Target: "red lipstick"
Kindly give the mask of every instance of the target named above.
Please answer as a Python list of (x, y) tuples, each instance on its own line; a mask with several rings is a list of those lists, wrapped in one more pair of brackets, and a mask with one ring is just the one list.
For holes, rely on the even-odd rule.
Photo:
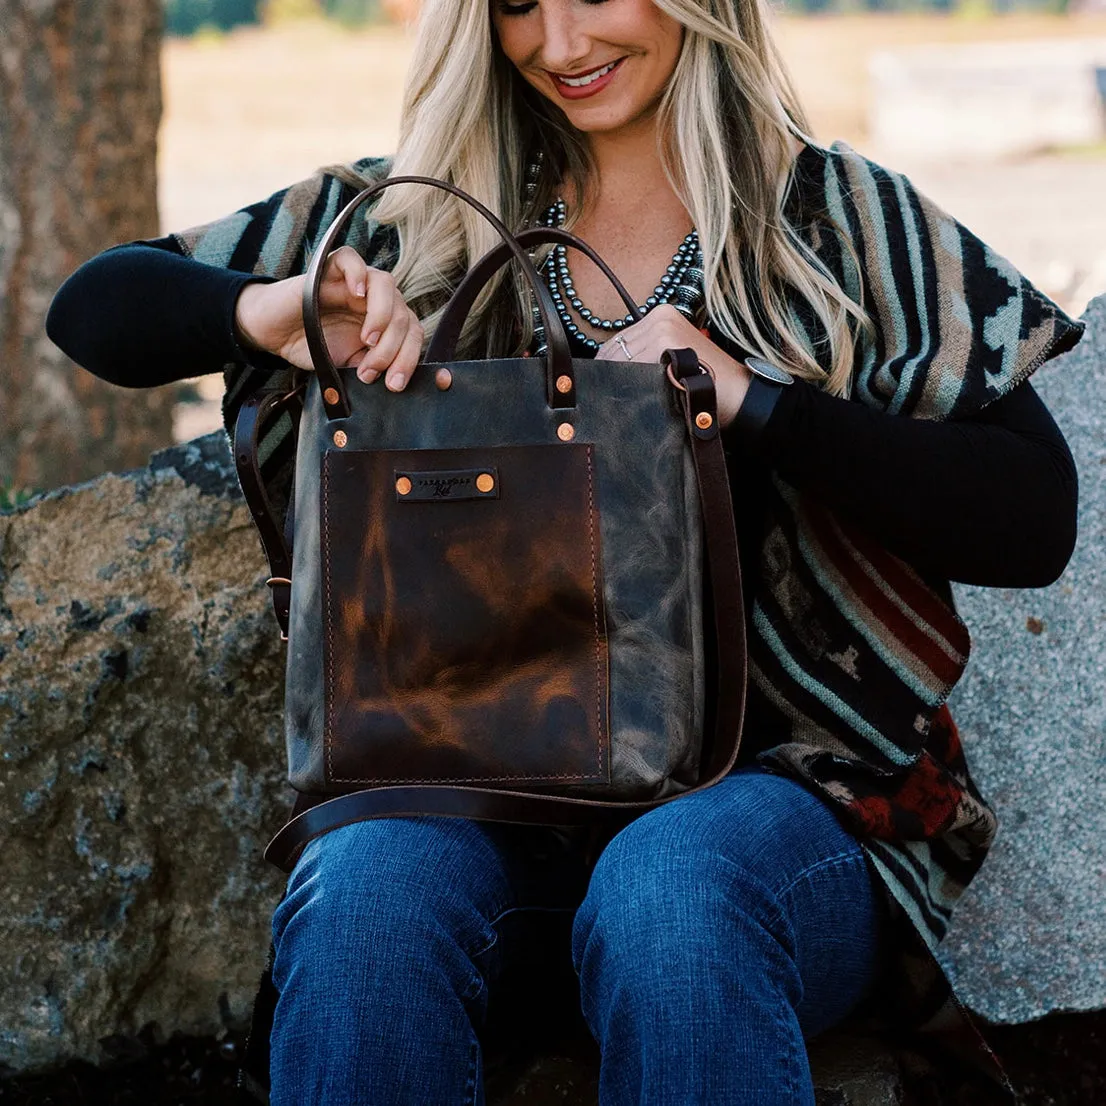
[[(562, 98), (576, 100), (592, 96), (603, 90), (613, 79), (624, 59), (621, 58), (576, 74), (566, 75), (547, 71)], [(580, 84), (571, 83), (590, 78), (586, 83)]]

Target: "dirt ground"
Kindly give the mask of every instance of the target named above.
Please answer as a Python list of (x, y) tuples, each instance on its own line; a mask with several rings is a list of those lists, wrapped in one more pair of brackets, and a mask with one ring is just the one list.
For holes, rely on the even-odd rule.
[[(0, 1106), (245, 1106), (235, 1087), (241, 1039), (231, 1034), (219, 1039), (176, 1038), (158, 1044), (151, 1038), (136, 1040), (106, 1070), (79, 1063), (53, 1073), (0, 1080)], [(1106, 1101), (1106, 1013), (1056, 1016), (1031, 1025), (990, 1029), (987, 1037), (998, 1052), (1015, 1089), (1019, 1106), (1102, 1106)], [(496, 1106), (595, 1106), (597, 1090), (595, 1049), (589, 1041), (577, 1036), (558, 1043), (545, 1059), (508, 1061), (488, 1082), (489, 1102)], [(947, 1055), (912, 1046), (894, 1051), (903, 1086), (902, 1106), (1009, 1106), (1009, 1102), (989, 1080), (950, 1061)], [(843, 1098), (833, 1091), (818, 1096), (818, 1106), (839, 1106)], [(871, 1101), (862, 1096), (849, 1098), (852, 1102)]]
[[(410, 37), (402, 27), (382, 27), (353, 32), (320, 22), (300, 22), (268, 28), (246, 28), (224, 36), (168, 41), (163, 56), (165, 111), (160, 144), (160, 197), (163, 229), (179, 229), (215, 218), (306, 176), (322, 165), (395, 149), (402, 83), (410, 52)], [(893, 164), (1070, 310), (1081, 313), (1090, 297), (1106, 289), (1106, 146), (1089, 152), (1047, 153), (1020, 161), (951, 163), (930, 158), (924, 148)], [(881, 157), (866, 138), (867, 61), (872, 51), (939, 42), (960, 43), (1106, 35), (1106, 15), (1071, 17), (1016, 15), (974, 19), (961, 16), (870, 14), (779, 18), (776, 36), (820, 142), (840, 138), (879, 161)], [(206, 402), (182, 407), (176, 435), (182, 440), (217, 426), (216, 381), (206, 380), (198, 388)]]

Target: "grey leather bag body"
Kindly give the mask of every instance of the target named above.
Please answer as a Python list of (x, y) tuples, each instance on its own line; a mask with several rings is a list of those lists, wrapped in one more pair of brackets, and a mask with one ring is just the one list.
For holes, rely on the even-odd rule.
[[(581, 241), (550, 227), (512, 236), (493, 214), (451, 185), (421, 178), (393, 178), (363, 191), (335, 220), (312, 258), (304, 289), (304, 319), (316, 377), (291, 396), (261, 393), (243, 404), (234, 453), (270, 559), (275, 607), (287, 626), (286, 735), (290, 782), (300, 794), (295, 813), (265, 854), (288, 871), (305, 842), (329, 829), (368, 817), (429, 813), (566, 825), (634, 813), (720, 779), (735, 762), (744, 704), (745, 646), (737, 547), (712, 376), (689, 350), (667, 351), (662, 364), (573, 359), (562, 323), (525, 247), (554, 239), (584, 250), (608, 273), (633, 313), (639, 310), (602, 261)], [(365, 384), (330, 360), (319, 319), (318, 294), (326, 255), (359, 208), (388, 185), (414, 182), (441, 187), (474, 206), (497, 227), (504, 244), (475, 265), (449, 303), (424, 359), (403, 393)], [(550, 351), (545, 357), (456, 361), (452, 351), (473, 301), (495, 272), (512, 259), (521, 266), (541, 312)], [(293, 528), (283, 525), (266, 499), (255, 450), (265, 421), (290, 414), (298, 421)], [(707, 694), (707, 637), (714, 630), (717, 685)], [(710, 610), (704, 610), (704, 564), (710, 566)]]

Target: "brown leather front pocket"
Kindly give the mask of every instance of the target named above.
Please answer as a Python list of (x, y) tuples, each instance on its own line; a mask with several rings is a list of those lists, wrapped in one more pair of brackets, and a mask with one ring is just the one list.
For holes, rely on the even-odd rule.
[(587, 443), (453, 450), (327, 452), (321, 481), (326, 779), (334, 784), (448, 783), (558, 784), (609, 780), (607, 657), (592, 449)]

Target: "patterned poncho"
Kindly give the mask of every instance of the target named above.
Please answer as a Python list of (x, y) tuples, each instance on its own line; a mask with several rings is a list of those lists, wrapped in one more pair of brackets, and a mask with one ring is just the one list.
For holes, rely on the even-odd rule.
[[(787, 740), (760, 754), (763, 765), (797, 778), (831, 804), (856, 833), (888, 891), (897, 916), (919, 940), (902, 944), (897, 992), (914, 1020), (933, 1012), (943, 988), (931, 953), (946, 931), (952, 907), (982, 862), (996, 831), (995, 817), (973, 784), (945, 700), (964, 670), (969, 650), (968, 630), (956, 614), (947, 582), (928, 580), (778, 477), (774, 479), (763, 546), (756, 574), (748, 637), (751, 680), (785, 724)], [(875, 165), (841, 144), (827, 150), (808, 145), (798, 158), (789, 204), (796, 226), (849, 295), (864, 305), (875, 327), (859, 334), (850, 392), (853, 400), (896, 416), (937, 420), (967, 417), (1014, 388), (1046, 360), (1074, 346), (1083, 330), (1005, 261), (913, 188), (906, 178)], [(303, 272), (312, 247), (355, 189), (325, 172), (226, 218), (174, 236), (183, 253), (206, 263), (282, 278)], [(393, 230), (357, 219), (345, 240), (381, 269), (395, 264)], [(258, 388), (275, 386), (271, 372), (239, 364), (227, 367), (226, 417), (231, 426), (243, 397)], [(388, 161), (368, 158), (349, 167), (369, 180), (387, 175)]]

